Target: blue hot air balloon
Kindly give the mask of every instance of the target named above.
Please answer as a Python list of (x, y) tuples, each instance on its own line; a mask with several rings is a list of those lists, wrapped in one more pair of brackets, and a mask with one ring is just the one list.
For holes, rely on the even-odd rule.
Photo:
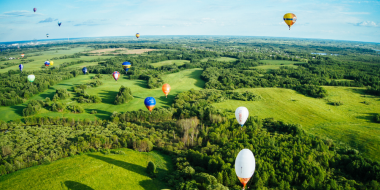
[(156, 104), (156, 102), (155, 98), (151, 97), (147, 97), (144, 102), (145, 105), (150, 112), (152, 112), (152, 111), (154, 108)]
[(45, 66), (50, 66), (50, 62), (49, 61), (45, 61), (44, 65), (45, 63)]
[(59, 22), (58, 20), (58, 26), (60, 27), (62, 23), (63, 22)]
[(86, 67), (85, 66), (82, 70), (82, 71), (85, 75), (88, 71)]
[(21, 64), (19, 66), (20, 71), (22, 72), (24, 66)]
[(122, 65), (123, 69), (127, 72), (130, 68), (131, 67), (131, 63), (129, 62), (123, 62)]

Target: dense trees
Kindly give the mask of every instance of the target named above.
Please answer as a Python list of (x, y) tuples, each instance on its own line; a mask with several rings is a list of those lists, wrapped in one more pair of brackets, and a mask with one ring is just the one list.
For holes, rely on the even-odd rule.
[(133, 99), (132, 93), (131, 89), (127, 87), (121, 86), (117, 95), (115, 98), (115, 102), (113, 102), (117, 105), (120, 104), (127, 103), (131, 100)]

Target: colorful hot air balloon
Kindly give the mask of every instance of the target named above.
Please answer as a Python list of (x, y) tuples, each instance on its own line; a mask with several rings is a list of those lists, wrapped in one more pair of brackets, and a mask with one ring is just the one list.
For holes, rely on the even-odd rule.
[(50, 66), (53, 66), (54, 62), (52, 61), (50, 61)]
[(291, 13), (286, 13), (283, 18), (284, 22), (289, 26), (289, 31), (290, 29), (290, 27), (296, 22), (297, 18), (295, 14)]
[(166, 83), (166, 85), (165, 83), (162, 87), (162, 90), (166, 96), (167, 99), (167, 96), (169, 93), (171, 89), (170, 85)]
[(85, 66), (82, 70), (82, 71), (85, 75), (88, 71), (86, 67)]
[(123, 68), (126, 72), (127, 74), (127, 72), (130, 68), (131, 67), (131, 63), (129, 62), (123, 62), (122, 65)]
[(24, 54), (21, 54), (22, 59), (24, 56)]
[(117, 71), (116, 71), (114, 72), (113, 73), (113, 78), (117, 81), (120, 75), (121, 74)]
[(144, 102), (145, 105), (150, 112), (152, 112), (152, 111), (154, 108), (156, 104), (156, 102), (155, 98), (151, 97), (147, 97)]
[(35, 13), (37, 9), (35, 8), (33, 8), (33, 10)]
[(255, 159), (253, 153), (248, 149), (242, 149), (238, 154), (235, 161), (235, 171), (238, 178), (243, 185), (243, 190), (244, 190), (246, 185), (254, 173), (255, 169)]
[(140, 36), (140, 34), (138, 33), (136, 33), (136, 38), (139, 38)]
[(247, 108), (245, 107), (238, 107), (235, 112), (235, 115), (238, 122), (241, 126), (242, 128), (244, 124), (248, 118), (249, 114), (249, 112)]
[(34, 83), (35, 77), (34, 75), (28, 75), (28, 78), (27, 76), (28, 81), (32, 83), (33, 81)]
[(61, 22), (58, 21), (58, 26), (60, 27), (61, 26)]
[(47, 39), (49, 36), (49, 34), (46, 34)]
[(24, 66), (21, 64), (19, 66), (20, 71), (22, 72)]
[(44, 65), (45, 63), (45, 66), (50, 66), (50, 62), (49, 61), (45, 61)]

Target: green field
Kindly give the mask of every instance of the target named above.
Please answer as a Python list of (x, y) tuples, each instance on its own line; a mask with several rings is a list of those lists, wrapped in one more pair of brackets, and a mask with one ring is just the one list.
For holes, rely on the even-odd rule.
[[(271, 117), (275, 119), (290, 123), (301, 124), (304, 129), (308, 132), (323, 137), (327, 137), (337, 141), (343, 142), (360, 151), (371, 158), (380, 159), (380, 125), (372, 120), (375, 113), (380, 113), (380, 98), (375, 96), (363, 96), (364, 90), (360, 88), (338, 87), (324, 87), (328, 92), (329, 96), (324, 99), (318, 99), (305, 96), (289, 89), (275, 88), (240, 89), (235, 91), (250, 91), (262, 96), (263, 100), (250, 102), (230, 100), (225, 102), (213, 104), (218, 108), (225, 109), (234, 112), (237, 106), (244, 106), (248, 108), (251, 116), (257, 116), (260, 118), (266, 118)], [(337, 106), (328, 105), (327, 100), (334, 101), (342, 101), (345, 105)], [(369, 105), (362, 103), (364, 101), (369, 102)]]
[[(130, 80), (124, 75), (121, 76), (117, 82), (113, 79), (111, 75), (105, 75), (101, 80), (104, 84), (98, 87), (88, 89), (86, 92), (91, 95), (99, 95), (102, 99), (102, 103), (96, 103), (80, 104), (86, 110), (86, 113), (81, 114), (54, 112), (43, 109), (43, 111), (35, 116), (46, 116), (78, 118), (86, 118), (95, 119), (95, 117), (102, 119), (108, 119), (114, 111), (121, 112), (143, 109), (146, 110), (144, 103), (145, 97), (152, 96), (157, 100), (156, 108), (171, 106), (177, 93), (178, 93), (192, 89), (200, 89), (204, 87), (204, 83), (200, 78), (203, 69), (190, 69), (175, 73), (163, 76), (164, 82), (171, 85), (171, 91), (167, 99), (160, 88), (152, 89), (148, 89), (147, 85), (147, 81), (139, 80)], [(89, 82), (94, 74), (88, 75), (80, 75), (72, 79), (66, 80), (52, 87), (44, 92), (34, 96), (23, 104), (5, 107), (0, 107), (0, 120), (8, 121), (22, 118), (22, 111), (30, 100), (43, 100), (48, 96), (51, 100), (55, 93), (56, 89), (61, 88), (69, 89), (71, 93), (72, 87), (79, 84), (83, 84)], [(126, 104), (118, 105), (114, 105), (113, 103), (121, 85), (131, 88), (134, 99)], [(69, 104), (79, 104), (71, 98), (76, 97), (73, 92), (70, 98), (60, 101)], [(96, 110), (98, 113), (94, 115), (90, 114), (91, 110)]]
[[(47, 67), (41, 67), (44, 66), (45, 61), (54, 57), (58, 57), (66, 55), (71, 55), (75, 53), (82, 52), (85, 50), (89, 50), (89, 48), (83, 47), (76, 47), (78, 48), (73, 48), (69, 50), (59, 50), (43, 51), (38, 54), (43, 54), (41, 55), (36, 55), (36, 53), (26, 54), (24, 56), (33, 55), (26, 58), (27, 59), (33, 59), (34, 61), (24, 64), (24, 68), (23, 71), (29, 71), (45, 69)], [(64, 59), (52, 60), (54, 61), (54, 65), (52, 66), (59, 67), (62, 63), (66, 62), (70, 63), (70, 62), (82, 60), (87, 61), (96, 59), (100, 58), (101, 59), (105, 59), (115, 57), (113, 56), (82, 56), (79, 58), (72, 58)], [(0, 61), (0, 66), (7, 62), (12, 63), (17, 63), (17, 65), (16, 65), (2, 69), (0, 69), (0, 73), (8, 72), (10, 70), (17, 70), (19, 69), (18, 65), (22, 63), (20, 59), (17, 59), (13, 60)], [(89, 63), (82, 63), (83, 66), (92, 65)], [(32, 56), (35, 55), (37, 56)]]
[(267, 65), (262, 65), (254, 67), (252, 68), (262, 69), (267, 70), (278, 69), (283, 66), (291, 67), (293, 68), (297, 68), (298, 66), (293, 64), (296, 64), (294, 63), (301, 64), (305, 62), (290, 61), (284, 60), (261, 60), (260, 62), (264, 63)]
[(199, 61), (203, 62), (207, 62), (209, 59), (223, 62), (232, 62), (238, 60), (235, 58), (225, 57), (221, 57), (219, 58), (204, 58)]
[(106, 155), (99, 153), (89, 153), (66, 158), (53, 162), (47, 165), (41, 165), (25, 169), (0, 177), (0, 189), (14, 190), (47, 189), (62, 189), (81, 190), (104, 189), (131, 189), (135, 190), (154, 189), (164, 189), (169, 186), (156, 179), (151, 179), (146, 172), (146, 167), (149, 161), (153, 161), (156, 165), (159, 176), (173, 169), (172, 167), (169, 156), (161, 154), (155, 151), (147, 153), (134, 151), (129, 149), (118, 149), (125, 152), (125, 155), (116, 155), (114, 154)]
[(151, 63), (151, 66), (152, 64), (155, 68), (160, 67), (166, 65), (171, 65), (176, 64), (178, 66), (185, 65), (183, 64), (190, 63), (190, 61), (186, 60), (166, 60), (168, 61), (163, 61), (155, 63)]

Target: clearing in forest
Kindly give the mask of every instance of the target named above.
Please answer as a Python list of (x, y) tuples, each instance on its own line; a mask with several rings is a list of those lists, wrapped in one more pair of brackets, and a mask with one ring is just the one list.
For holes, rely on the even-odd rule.
[(111, 48), (107, 49), (103, 49), (93, 50), (85, 53), (100, 54), (115, 54), (113, 55), (122, 54), (140, 54), (152, 51), (157, 51), (157, 49), (136, 49), (118, 48)]

